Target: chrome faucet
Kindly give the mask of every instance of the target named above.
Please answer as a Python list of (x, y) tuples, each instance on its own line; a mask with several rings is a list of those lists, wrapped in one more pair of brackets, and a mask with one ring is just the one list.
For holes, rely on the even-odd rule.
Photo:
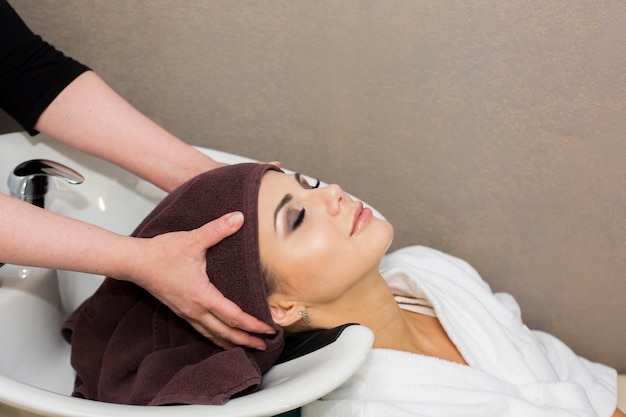
[(48, 190), (48, 178), (51, 177), (61, 178), (71, 184), (79, 184), (84, 181), (84, 177), (72, 169), (59, 163), (53, 161), (42, 159), (36, 159), (23, 162), (16, 167), (9, 176), (8, 181), (9, 193), (14, 197), (42, 208), (45, 206), (45, 195)]
[[(15, 167), (9, 176), (8, 180), (8, 184), (10, 195), (14, 197), (42, 208), (45, 208), (45, 196), (48, 190), (48, 178), (51, 177), (61, 178), (71, 184), (79, 184), (84, 181), (84, 177), (72, 169), (59, 163), (53, 161), (42, 159), (37, 159), (24, 162)], [(5, 264), (0, 263), (0, 267)]]

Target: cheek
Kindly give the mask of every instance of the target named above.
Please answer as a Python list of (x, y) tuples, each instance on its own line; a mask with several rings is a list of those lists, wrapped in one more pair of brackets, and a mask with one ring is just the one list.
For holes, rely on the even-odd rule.
[(280, 260), (288, 276), (293, 276), (310, 277), (315, 278), (317, 274), (327, 272), (338, 256), (340, 246), (337, 239), (329, 238), (321, 234), (316, 234), (316, 236), (303, 240), (295, 242), (290, 242), (289, 246), (285, 247)]
[(392, 225), (386, 220), (376, 219), (373, 225), (373, 233), (371, 239), (373, 250), (381, 256), (388, 250), (392, 242), (394, 234), (394, 230)]
[(357, 239), (342, 235), (333, 227), (321, 227), (318, 223), (314, 233), (303, 233), (283, 242), (275, 241), (266, 247), (270, 248), (267, 254), (262, 253), (265, 264), (279, 276), (279, 285), (300, 298), (312, 301), (327, 301), (339, 294), (356, 279), (366, 273), (377, 268), (381, 258), (387, 248), (393, 232), (389, 223), (379, 220), (370, 226), (365, 233)]
[(304, 241), (290, 242), (275, 253), (274, 260), (274, 270), (280, 278), (281, 283), (299, 295), (308, 298), (332, 290), (334, 283), (343, 281), (345, 275), (352, 275), (349, 271), (350, 263), (345, 260), (350, 258), (346, 249), (345, 242), (339, 242), (336, 236), (330, 236), (322, 234), (317, 235)]

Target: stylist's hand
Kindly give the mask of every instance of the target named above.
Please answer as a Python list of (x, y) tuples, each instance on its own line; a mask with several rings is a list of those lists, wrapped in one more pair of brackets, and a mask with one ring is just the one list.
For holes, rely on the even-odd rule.
[(147, 252), (149, 259), (138, 259), (134, 267), (133, 282), (143, 287), (181, 317), (187, 320), (196, 330), (219, 346), (226, 349), (241, 345), (257, 349), (265, 349), (265, 342), (260, 338), (248, 333), (272, 334), (276, 331), (267, 324), (245, 313), (234, 303), (223, 296), (206, 275), (206, 250), (239, 230), (243, 223), (243, 214), (235, 212), (227, 214), (195, 230), (184, 232), (174, 232), (161, 235), (144, 240), (150, 247)]

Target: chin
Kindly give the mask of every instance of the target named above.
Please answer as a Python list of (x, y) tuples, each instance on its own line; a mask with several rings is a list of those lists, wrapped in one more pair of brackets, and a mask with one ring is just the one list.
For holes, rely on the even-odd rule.
[(388, 223), (390, 228), (390, 232), (388, 240), (388, 243), (385, 250), (385, 254), (388, 251), (392, 244), (394, 235), (394, 230), (393, 226), (389, 223)]
[(375, 226), (380, 230), (377, 230), (377, 242), (380, 242), (381, 250), (382, 250), (381, 257), (385, 254), (390, 247), (392, 243), (394, 235), (394, 229), (392, 225), (386, 220), (381, 219), (377, 219), (376, 223), (379, 223)]
[(388, 251), (391, 246), (393, 242), (394, 233), (393, 226), (391, 229), (391, 232), (386, 249), (385, 250), (385, 254)]

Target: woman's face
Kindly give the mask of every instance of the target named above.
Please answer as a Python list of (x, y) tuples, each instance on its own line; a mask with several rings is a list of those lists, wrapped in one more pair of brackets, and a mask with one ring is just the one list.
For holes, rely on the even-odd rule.
[(293, 175), (269, 170), (263, 177), (259, 194), (259, 236), (261, 260), (265, 268), (273, 272), (278, 278), (278, 292), (290, 294), (308, 306), (332, 303), (358, 284), (361, 278), (373, 272), (377, 273), (380, 261), (388, 247), (394, 231), (387, 221), (374, 217), (370, 209), (364, 208), (362, 203), (351, 198), (338, 185), (331, 185), (320, 188), (313, 188), (297, 174)]

